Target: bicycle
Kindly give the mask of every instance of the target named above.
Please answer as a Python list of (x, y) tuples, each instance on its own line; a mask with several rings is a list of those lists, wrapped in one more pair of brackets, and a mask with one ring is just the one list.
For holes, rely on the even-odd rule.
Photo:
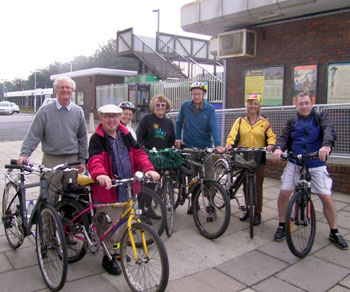
[[(67, 170), (71, 166), (80, 164), (80, 162), (62, 164), (52, 168), (47, 168), (42, 165), (35, 169), (32, 165), (17, 165), (17, 160), (12, 159), (10, 164), (5, 164), (5, 176), (8, 181), (6, 184), (3, 195), (2, 218), (6, 237), (11, 247), (15, 250), (22, 245), (25, 237), (33, 235), (36, 242), (36, 250), (39, 266), (43, 277), (46, 284), (51, 291), (58, 291), (64, 286), (67, 273), (67, 254), (65, 237), (61, 221), (54, 207), (47, 202), (47, 192), (46, 194), (47, 180), (43, 174), (48, 173), (56, 174), (61, 171)], [(32, 212), (28, 214), (26, 206), (26, 189), (40, 186), (40, 193)], [(33, 173), (40, 175), (40, 182), (25, 184), (26, 176)], [(33, 224), (37, 224), (35, 233), (31, 231)]]
[(289, 201), (285, 219), (285, 230), (287, 243), (290, 250), (295, 256), (302, 258), (306, 256), (311, 250), (314, 242), (316, 230), (316, 219), (314, 207), (311, 197), (311, 176), (306, 163), (307, 159), (316, 159), (319, 157), (318, 151), (312, 153), (295, 155), (288, 153), (282, 153), (281, 159), (285, 160), (289, 158), (290, 159), (301, 162), (300, 177), (298, 183), (296, 184), (294, 193)]
[[(174, 172), (173, 182), (174, 192), (174, 208), (184, 204), (186, 199), (192, 200), (189, 203), (188, 214), (193, 214), (194, 222), (201, 235), (209, 239), (215, 239), (223, 235), (229, 225), (231, 209), (229, 200), (223, 187), (215, 180), (205, 179), (206, 174), (204, 163), (205, 157), (212, 154), (213, 150), (209, 148), (202, 150), (195, 148), (185, 148), (179, 150), (184, 160), (184, 166)], [(189, 184), (187, 182), (188, 178), (192, 176), (194, 172), (190, 169), (190, 165), (199, 166), (201, 170), (197, 181)], [(199, 163), (187, 158), (193, 154), (198, 155), (199, 157)]]
[(181, 155), (178, 150), (170, 148), (163, 149), (158, 151), (158, 150), (154, 148), (148, 152), (149, 158), (153, 165), (160, 174), (161, 176), (160, 184), (157, 185), (156, 190), (157, 193), (160, 193), (164, 203), (166, 211), (166, 223), (165, 228), (167, 236), (170, 237), (172, 234), (174, 226), (174, 218), (175, 202), (174, 193), (173, 178), (177, 173), (177, 169), (183, 164), (183, 159)]
[[(243, 148), (232, 148), (229, 154), (225, 154), (224, 158), (221, 158), (216, 161), (214, 165), (215, 174), (215, 178), (225, 189), (230, 199), (235, 199), (240, 210), (249, 212), (250, 224), (250, 238), (254, 238), (254, 217), (257, 200), (256, 182), (255, 169), (260, 166), (261, 156), (266, 149), (266, 147), (260, 148)], [(237, 193), (244, 182), (247, 186), (246, 193), (246, 200), (248, 206), (242, 206), (238, 200)]]
[[(147, 224), (142, 222), (142, 214), (141, 210), (136, 208), (137, 200), (135, 195), (132, 191), (132, 184), (136, 181), (145, 181), (144, 173), (138, 171), (133, 178), (112, 180), (113, 188), (124, 183), (128, 191), (129, 200), (127, 202), (113, 203), (93, 203), (90, 187), (86, 194), (65, 193), (57, 206), (57, 209), (63, 222), (63, 226), (66, 236), (73, 238), (76, 242), (72, 243), (68, 257), (68, 262), (73, 263), (78, 261), (84, 257), (86, 253), (96, 254), (101, 245), (109, 260), (113, 259), (105, 244), (103, 239), (115, 233), (123, 224), (127, 224), (127, 228), (124, 233), (120, 242), (114, 244), (115, 248), (120, 248), (120, 258), (122, 270), (127, 283), (132, 291), (164, 291), (167, 285), (169, 274), (169, 267), (168, 258), (165, 247), (156, 231)], [(108, 216), (102, 217), (95, 215), (95, 210), (102, 207), (114, 207), (118, 208), (125, 207), (126, 209), (117, 221), (113, 222), (109, 221)], [(78, 184), (82, 186), (91, 186), (95, 182), (87, 176), (78, 176)], [(97, 224), (101, 223), (104, 219), (110, 226), (100, 237), (97, 233)], [(87, 201), (82, 198), (88, 196)], [(80, 203), (83, 202), (85, 206)]]

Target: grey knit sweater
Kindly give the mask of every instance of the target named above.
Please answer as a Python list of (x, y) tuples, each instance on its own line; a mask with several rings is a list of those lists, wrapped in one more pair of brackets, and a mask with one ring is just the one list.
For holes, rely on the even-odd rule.
[(40, 108), (34, 119), (30, 128), (23, 142), (21, 150), (20, 156), (29, 157), (41, 141), (42, 145), (42, 151), (47, 154), (54, 155), (61, 155), (78, 154), (80, 162), (84, 163), (88, 156), (87, 145), (88, 145), (87, 130), (84, 115), (82, 109), (73, 103), (69, 112), (65, 107), (58, 110), (55, 102), (53, 102)]

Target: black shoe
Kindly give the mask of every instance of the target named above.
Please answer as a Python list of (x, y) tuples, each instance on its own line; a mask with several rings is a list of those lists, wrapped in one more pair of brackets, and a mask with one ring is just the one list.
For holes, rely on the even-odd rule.
[(254, 217), (254, 226), (260, 225), (261, 223), (261, 215), (259, 214), (255, 214)]
[(249, 212), (248, 211), (244, 213), (239, 219), (241, 221), (246, 221), (249, 217)]
[[(121, 260), (121, 257), (119, 253), (118, 253), (113, 256), (119, 261)], [(131, 260), (131, 259), (127, 254), (126, 256), (127, 262), (130, 262)]]
[(331, 234), (330, 232), (329, 236), (329, 240), (333, 242), (337, 247), (344, 250), (348, 249), (348, 245), (347, 243), (339, 233)]
[(284, 227), (280, 226), (279, 226), (274, 236), (274, 240), (278, 242), (280, 242), (284, 240), (285, 236), (285, 231)]
[[(188, 207), (187, 214), (192, 215), (193, 214), (192, 205), (191, 205)], [(200, 207), (198, 203), (197, 204), (197, 210), (200, 210)]]
[(148, 210), (144, 212), (144, 216), (149, 218), (151, 219), (160, 220), (161, 218), (161, 216), (157, 215), (152, 208), (149, 208)]
[(103, 258), (102, 265), (103, 267), (107, 272), (108, 273), (112, 275), (120, 275), (122, 272), (115, 258), (113, 257), (112, 256), (112, 261), (109, 261), (107, 256), (104, 256)]
[(152, 221), (146, 216), (145, 215), (141, 215), (140, 217), (141, 221), (151, 226), (152, 225), (153, 225)]

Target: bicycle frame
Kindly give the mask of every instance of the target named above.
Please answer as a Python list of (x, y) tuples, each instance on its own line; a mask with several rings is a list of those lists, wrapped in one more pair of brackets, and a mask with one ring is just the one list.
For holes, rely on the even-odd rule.
[[(39, 182), (33, 183), (25, 184), (25, 174), (24, 169), (18, 173), (20, 176), (20, 183), (16, 182), (10, 177), (8, 173), (5, 172), (5, 177), (12, 183), (17, 186), (17, 194), (20, 200), (20, 212), (22, 220), (22, 229), (23, 227), (25, 237), (32, 234), (31, 229), (33, 225), (38, 222), (41, 224), (41, 220), (37, 220), (36, 215), (38, 213), (40, 217), (40, 212), (42, 204), (47, 202), (46, 185), (46, 179), (41, 175)], [(27, 214), (26, 199), (26, 189), (32, 188), (40, 186), (39, 196), (35, 204), (31, 214)], [(28, 221), (28, 215), (30, 216)], [(41, 225), (39, 229), (41, 231)]]
[[(84, 214), (90, 212), (91, 217), (94, 218), (94, 209), (105, 207), (113, 207), (118, 208), (127, 207), (127, 210), (121, 215), (119, 219), (110, 226), (99, 238), (99, 243), (103, 248), (109, 260), (112, 260), (112, 257), (103, 241), (106, 237), (116, 232), (121, 226), (127, 222), (128, 230), (130, 238), (132, 248), (134, 253), (135, 259), (138, 263), (138, 259), (134, 237), (131, 229), (133, 220), (135, 220), (135, 216), (137, 222), (142, 222), (137, 216), (141, 214), (134, 207), (135, 199), (136, 199), (135, 195), (132, 195), (129, 201), (125, 202), (117, 203), (93, 203), (91, 196), (91, 189), (89, 189), (89, 203), (88, 201), (89, 206), (82, 211), (72, 219), (69, 223), (64, 226), (64, 232), (68, 235), (82, 241), (86, 241), (90, 247), (94, 244), (91, 240), (86, 229), (83, 227), (84, 238), (75, 235), (70, 233), (67, 229), (70, 225), (76, 221)], [(146, 240), (144, 235), (142, 232), (141, 236), (144, 250), (147, 257), (148, 257), (148, 252)], [(94, 234), (97, 234), (97, 228), (93, 219), (89, 227)], [(131, 192), (131, 185), (126, 185), (129, 192)]]

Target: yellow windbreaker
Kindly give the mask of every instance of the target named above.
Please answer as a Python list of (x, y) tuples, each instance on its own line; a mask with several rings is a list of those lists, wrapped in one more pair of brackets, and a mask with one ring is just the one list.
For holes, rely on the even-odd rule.
[(251, 126), (247, 116), (243, 118), (238, 118), (233, 125), (231, 130), (227, 138), (226, 144), (233, 145), (236, 139), (238, 133), (238, 129), (240, 129), (238, 144), (235, 147), (239, 146), (253, 148), (253, 147), (257, 148), (264, 147), (268, 145), (275, 145), (276, 141), (276, 136), (273, 132), (268, 120), (262, 116), (259, 117), (259, 121), (255, 124)]

